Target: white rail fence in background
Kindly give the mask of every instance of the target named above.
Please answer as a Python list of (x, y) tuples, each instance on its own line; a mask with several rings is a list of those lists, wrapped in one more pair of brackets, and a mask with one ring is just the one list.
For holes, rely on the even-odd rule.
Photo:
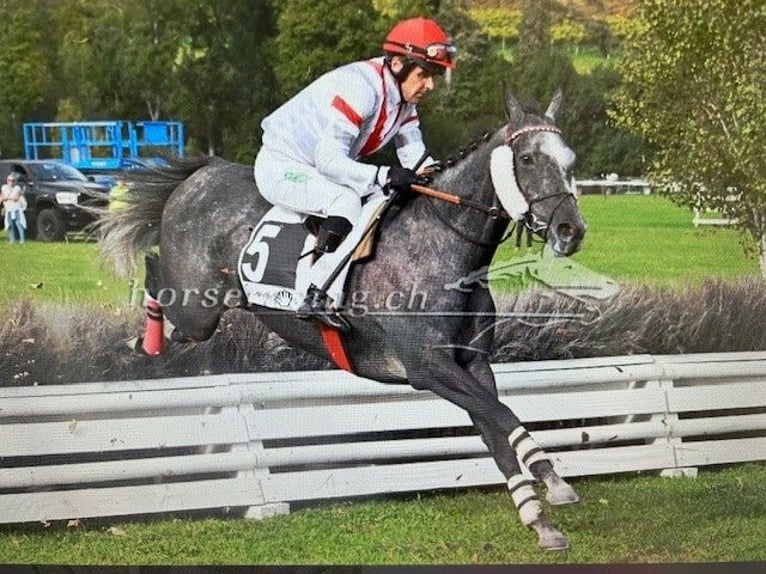
[[(7, 523), (193, 511), (237, 512), (253, 518), (287, 511), (290, 503), (389, 493), (500, 484), (504, 481), (464, 412), (429, 393), (371, 382), (337, 371), (225, 375), (112, 383), (0, 388), (0, 522)], [(673, 356), (635, 356), (495, 365), (501, 398), (521, 417), (537, 441), (551, 453), (561, 474), (568, 477), (661, 469), (675, 474), (698, 466), (766, 460), (766, 352)]]
[(605, 196), (618, 193), (650, 195), (652, 192), (652, 186), (646, 181), (638, 179), (583, 179), (575, 181), (579, 194), (599, 193)]
[(730, 193), (726, 198), (724, 208), (720, 209), (702, 208), (702, 197), (698, 195), (698, 199), (696, 204), (693, 209), (694, 214), (693, 219), (693, 226), (698, 227), (702, 225), (726, 226), (738, 223), (738, 219), (729, 212), (733, 211), (729, 207), (737, 204), (741, 199), (739, 194), (735, 193)]
[[(649, 182), (639, 179), (606, 179), (584, 179), (575, 181), (579, 195), (599, 193), (605, 197), (612, 194), (633, 194), (652, 195), (652, 186)], [(693, 208), (692, 222), (695, 228), (703, 225), (724, 226), (735, 225), (739, 220), (730, 213), (731, 209), (715, 209), (703, 207), (703, 202), (701, 196)], [(740, 201), (740, 194), (732, 193), (726, 197), (726, 205), (733, 205)]]

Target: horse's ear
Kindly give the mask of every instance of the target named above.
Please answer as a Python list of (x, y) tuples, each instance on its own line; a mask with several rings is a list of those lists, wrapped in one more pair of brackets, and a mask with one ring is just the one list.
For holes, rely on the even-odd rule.
[(561, 88), (558, 88), (555, 93), (545, 113), (545, 116), (552, 121), (555, 122), (557, 113), (558, 113), (563, 100), (563, 92)]
[(523, 107), (511, 93), (508, 89), (505, 92), (505, 105), (506, 115), (510, 125), (513, 126), (517, 126), (521, 125), (525, 114)]

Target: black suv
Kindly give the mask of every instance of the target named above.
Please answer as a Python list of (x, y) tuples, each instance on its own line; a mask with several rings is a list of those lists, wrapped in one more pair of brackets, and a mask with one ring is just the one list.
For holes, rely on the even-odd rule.
[(10, 172), (15, 172), (28, 204), (26, 212), (28, 237), (44, 241), (58, 241), (63, 240), (67, 231), (81, 231), (96, 219), (97, 215), (82, 206), (106, 209), (108, 201), (109, 186), (97, 183), (72, 166), (58, 160), (23, 160), (0, 160), (0, 184), (5, 182)]

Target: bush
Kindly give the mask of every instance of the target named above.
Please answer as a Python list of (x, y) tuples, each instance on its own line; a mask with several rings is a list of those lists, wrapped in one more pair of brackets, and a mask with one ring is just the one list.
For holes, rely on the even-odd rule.
[[(766, 285), (756, 279), (727, 282), (715, 280), (682, 291), (644, 287), (627, 288), (608, 301), (593, 305), (537, 291), (497, 296), (498, 313), (514, 313), (516, 318), (498, 323), (492, 359), (493, 363), (637, 354), (667, 354), (766, 350), (766, 332), (761, 328), (766, 318)], [(0, 379), (7, 385), (56, 384), (202, 375), (220, 373), (331, 369), (330, 363), (293, 348), (269, 331), (250, 313), (236, 310), (226, 314), (213, 338), (203, 343), (186, 345), (170, 344), (163, 356), (147, 357), (128, 349), (127, 342), (142, 330), (143, 311), (113, 312), (94, 307), (41, 305), (38, 309), (27, 301), (16, 305), (0, 326)], [(531, 314), (555, 316), (582, 314), (586, 320), (529, 320)]]

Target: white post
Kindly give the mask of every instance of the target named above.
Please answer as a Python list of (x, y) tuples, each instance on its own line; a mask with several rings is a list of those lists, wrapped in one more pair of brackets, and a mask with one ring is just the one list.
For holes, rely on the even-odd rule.
[[(666, 401), (666, 412), (652, 415), (650, 420), (662, 420), (667, 430), (665, 437), (657, 438), (651, 441), (652, 444), (663, 443), (667, 444), (674, 450), (674, 459), (676, 466), (670, 469), (664, 469), (660, 471), (660, 476), (668, 478), (696, 478), (699, 470), (695, 467), (678, 467), (675, 452), (676, 447), (682, 446), (682, 438), (672, 436), (672, 430), (679, 419), (678, 414), (670, 412), (667, 399)], [(653, 387), (665, 390), (674, 386), (673, 380), (647, 381), (647, 387)]]
[[(237, 472), (237, 477), (246, 477), (251, 479), (253, 489), (258, 491), (258, 496), (260, 504), (248, 507), (244, 514), (244, 518), (252, 520), (259, 520), (272, 516), (289, 514), (289, 504), (281, 502), (279, 503), (267, 503), (261, 487), (261, 480), (269, 476), (269, 472), (268, 468), (257, 468), (255, 467), (251, 470)], [(262, 441), (251, 441), (247, 443), (232, 445), (230, 451), (247, 451), (253, 454), (254, 460), (264, 460), (263, 454), (264, 450)], [(244, 416), (255, 411), (253, 404), (241, 404), (237, 407), (237, 411)]]

